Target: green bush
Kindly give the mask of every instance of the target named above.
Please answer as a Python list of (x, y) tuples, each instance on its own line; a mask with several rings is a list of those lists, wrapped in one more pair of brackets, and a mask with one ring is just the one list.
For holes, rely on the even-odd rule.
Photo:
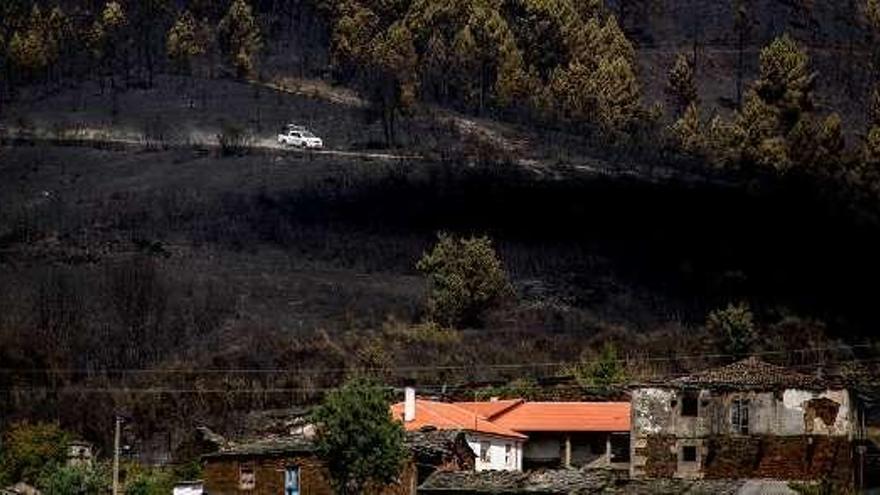
[(170, 472), (159, 470), (143, 470), (145, 471), (136, 472), (125, 488), (125, 495), (166, 495), (172, 492), (174, 484), (174, 478)]
[(618, 356), (617, 350), (614, 344), (606, 341), (598, 355), (592, 355), (588, 353), (583, 354), (579, 363), (573, 366), (570, 371), (579, 385), (584, 389), (602, 391), (608, 391), (614, 387), (623, 385), (629, 379), (625, 364)]
[(425, 252), (416, 267), (428, 277), (428, 312), (430, 317), (443, 325), (454, 326), (480, 325), (486, 311), (496, 305), (512, 292), (507, 274), (488, 237), (455, 238), (441, 233), (431, 252)]
[(95, 468), (80, 466), (60, 466), (46, 472), (38, 482), (38, 486), (42, 492), (48, 495), (96, 495), (106, 493), (110, 486), (109, 475)]

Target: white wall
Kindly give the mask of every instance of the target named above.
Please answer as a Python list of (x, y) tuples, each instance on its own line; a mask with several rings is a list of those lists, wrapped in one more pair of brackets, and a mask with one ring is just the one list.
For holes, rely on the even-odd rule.
[(184, 484), (178, 485), (173, 488), (173, 495), (203, 495), (203, 485), (200, 483), (197, 484)]
[[(476, 455), (475, 466), (476, 471), (497, 470), (517, 471), (522, 469), (522, 441), (509, 438), (498, 437), (473, 433), (468, 433), (467, 440), (469, 445)], [(483, 462), (483, 448), (486, 441), (489, 445), (489, 462)], [(505, 464), (506, 456), (506, 448), (507, 444), (511, 449), (510, 462)]]

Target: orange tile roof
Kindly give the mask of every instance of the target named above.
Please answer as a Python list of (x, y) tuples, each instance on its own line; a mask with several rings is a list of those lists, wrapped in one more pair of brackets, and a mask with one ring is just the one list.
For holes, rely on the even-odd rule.
[(455, 402), (454, 404), (462, 408), (466, 409), (482, 416), (490, 420), (496, 416), (508, 410), (513, 407), (523, 403), (523, 399), (513, 399), (509, 400), (504, 400), (476, 402)]
[[(416, 399), (416, 412), (414, 420), (403, 424), (407, 431), (418, 430), (428, 425), (442, 430), (447, 429), (455, 429), (493, 435), (523, 439), (528, 438), (521, 433), (499, 426), (488, 420), (483, 416), (454, 404), (420, 399)], [(404, 402), (391, 405), (391, 411), (394, 418), (403, 421)]]
[(630, 430), (630, 404), (626, 402), (525, 402), (493, 418), (492, 422), (501, 427), (525, 433), (541, 431), (570, 432), (609, 431), (621, 432)]

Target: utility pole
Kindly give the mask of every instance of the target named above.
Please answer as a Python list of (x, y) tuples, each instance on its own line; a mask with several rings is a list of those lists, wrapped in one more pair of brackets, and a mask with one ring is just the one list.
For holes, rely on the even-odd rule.
[(118, 415), (115, 418), (114, 452), (113, 471), (113, 495), (119, 495), (119, 462), (120, 454), (121, 432), (122, 417)]

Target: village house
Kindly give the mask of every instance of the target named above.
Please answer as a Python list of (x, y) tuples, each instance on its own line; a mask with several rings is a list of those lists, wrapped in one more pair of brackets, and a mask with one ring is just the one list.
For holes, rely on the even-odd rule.
[(406, 430), (417, 430), (427, 426), (442, 429), (465, 430), (470, 445), (477, 456), (476, 471), (499, 470), (516, 471), (535, 468), (562, 468), (575, 467), (628, 469), (629, 452), (630, 404), (625, 402), (529, 402), (521, 399), (450, 403), (416, 398), (413, 390), (408, 388), (405, 401), (392, 406), (392, 414), (404, 423)]
[(392, 415), (403, 423), (406, 431), (417, 431), (429, 428), (440, 430), (450, 430), (463, 431), (470, 447), (476, 456), (475, 467), (476, 471), (488, 470), (522, 470), (522, 442), (527, 438), (524, 434), (499, 426), (488, 420), (481, 414), (456, 404), (416, 398), (414, 390), (409, 388), (406, 391), (406, 401), (391, 406)]
[(856, 398), (846, 387), (834, 384), (817, 376), (803, 374), (753, 358), (749, 358), (721, 368), (705, 371), (659, 383), (634, 386), (632, 392), (631, 477), (728, 479), (765, 478), (792, 480), (821, 480), (850, 484), (855, 463), (853, 443), (863, 435), (862, 417)]
[[(257, 440), (226, 444), (220, 450), (202, 456), (204, 468), (202, 485), (204, 492), (213, 495), (333, 495), (329, 474), (323, 462), (316, 456), (312, 442), (308, 437), (289, 435), (263, 437)], [(406, 443), (410, 455), (401, 472), (397, 481), (384, 487), (377, 487), (369, 493), (384, 495), (413, 495), (421, 482), (436, 471), (473, 469), (474, 455), (470, 450), (462, 432), (434, 431), (407, 432)]]

